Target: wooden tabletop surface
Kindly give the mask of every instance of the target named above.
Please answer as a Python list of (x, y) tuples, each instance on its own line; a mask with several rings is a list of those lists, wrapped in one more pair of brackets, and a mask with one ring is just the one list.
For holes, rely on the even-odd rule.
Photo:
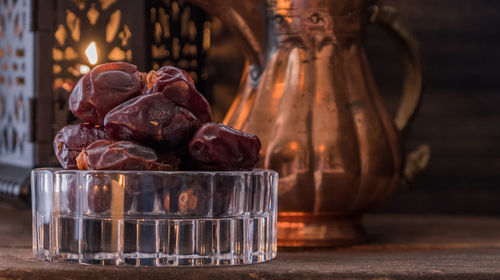
[(63, 263), (51, 263), (34, 258), (31, 247), (31, 211), (0, 208), (0, 279), (175, 279), (315, 279), (496, 279), (500, 279), (500, 217), (465, 216), (407, 215), (368, 215), (365, 219), (366, 228), (371, 237), (371, 241), (365, 244), (341, 248), (295, 249), (280, 248), (276, 259), (268, 263), (235, 267), (185, 268), (155, 267), (105, 267)]

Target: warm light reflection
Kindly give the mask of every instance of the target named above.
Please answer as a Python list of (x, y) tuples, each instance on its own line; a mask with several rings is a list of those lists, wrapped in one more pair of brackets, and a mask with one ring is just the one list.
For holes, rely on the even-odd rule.
[(276, 5), (276, 8), (282, 10), (289, 10), (291, 7), (291, 1), (289, 0), (278, 0), (275, 5)]
[(85, 51), (85, 53), (91, 65), (95, 65), (96, 64), (98, 60), (97, 47), (95, 42), (93, 40), (89, 45)]
[(62, 86), (62, 88), (68, 92), (70, 92), (73, 88), (73, 86), (71, 84), (67, 83), (63, 83)]
[(289, 143), (289, 146), (290, 150), (295, 151), (297, 151), (299, 148), (299, 143), (294, 141), (293, 141)]
[(124, 189), (125, 187), (125, 175), (121, 174), (120, 173), (118, 183), (121, 188)]
[(85, 65), (80, 65), (80, 69), (79, 70), (81, 74), (85, 74), (89, 72), (90, 70), (89, 66)]

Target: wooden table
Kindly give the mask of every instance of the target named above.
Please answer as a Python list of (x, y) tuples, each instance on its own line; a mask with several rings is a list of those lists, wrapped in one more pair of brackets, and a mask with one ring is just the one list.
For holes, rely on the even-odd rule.
[(500, 217), (464, 216), (385, 215), (368, 215), (365, 220), (366, 227), (372, 238), (370, 243), (345, 248), (293, 249), (280, 248), (277, 259), (263, 264), (234, 267), (186, 268), (152, 267), (105, 267), (63, 263), (50, 263), (33, 258), (31, 246), (31, 213), (27, 210), (16, 210), (0, 208), (0, 279), (178, 279), (315, 279), (476, 279), (500, 279)]

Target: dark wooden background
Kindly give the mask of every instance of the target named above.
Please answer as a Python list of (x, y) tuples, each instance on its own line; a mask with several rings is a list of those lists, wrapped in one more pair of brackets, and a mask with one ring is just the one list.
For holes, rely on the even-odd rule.
[[(445, 213), (500, 214), (500, 69), (500, 0), (386, 0), (378, 3), (398, 8), (402, 21), (419, 39), (426, 69), (424, 94), (419, 113), (414, 122), (406, 142), (408, 152), (422, 143), (430, 144), (432, 155), (428, 169), (413, 187), (400, 190), (387, 206), (379, 211), (410, 213)], [(217, 80), (213, 88), (216, 118), (220, 120), (232, 100), (234, 91), (238, 84), (243, 58), (222, 28), (217, 27), (217, 21), (214, 25), (214, 44), (209, 55), (213, 72), (217, 72)], [(394, 111), (399, 98), (403, 69), (401, 57), (386, 33), (375, 26), (371, 26), (367, 33), (367, 48), (379, 88), (390, 109)]]
[[(426, 68), (425, 93), (418, 115), (414, 122), (406, 143), (408, 150), (422, 143), (429, 143), (432, 149), (432, 156), (428, 170), (412, 189), (400, 190), (385, 211), (404, 212), (424, 212), (486, 214), (500, 214), (500, 72), (498, 68), (500, 61), (500, 1), (488, 0), (387, 0), (382, 3), (398, 8), (402, 20), (415, 34), (420, 42)], [(367, 41), (369, 53), (380, 89), (387, 94), (388, 102), (393, 104), (398, 90), (391, 85), (399, 85), (402, 64), (396, 55), (388, 37), (381, 31), (375, 28), (368, 35)]]

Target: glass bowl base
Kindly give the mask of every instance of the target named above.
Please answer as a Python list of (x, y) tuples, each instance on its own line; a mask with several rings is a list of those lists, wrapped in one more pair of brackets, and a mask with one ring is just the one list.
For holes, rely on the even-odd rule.
[[(198, 266), (251, 264), (269, 261), (276, 256), (275, 242), (271, 242), (274, 237), (270, 235), (273, 221), (268, 214), (249, 218), (197, 219), (107, 219), (63, 217), (53, 217), (53, 224), (41, 224), (37, 238), (43, 246), (35, 249), (35, 254), (38, 258), (50, 261), (67, 261), (85, 264), (106, 265), (163, 266)], [(59, 233), (53, 245), (49, 240), (43, 242), (50, 234), (51, 229)], [(44, 217), (39, 216), (37, 220), (43, 221)]]

